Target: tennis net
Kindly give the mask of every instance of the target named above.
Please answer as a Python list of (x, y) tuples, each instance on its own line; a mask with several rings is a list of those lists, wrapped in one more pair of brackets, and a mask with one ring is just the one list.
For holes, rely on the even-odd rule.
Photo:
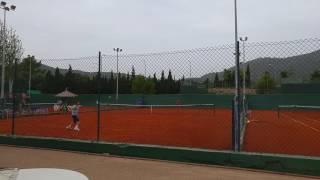
[(167, 111), (178, 110), (176, 111), (183, 110), (204, 111), (210, 111), (214, 113), (215, 113), (215, 109), (216, 109), (214, 104), (192, 104), (172, 105), (147, 105), (129, 104), (101, 104), (101, 110), (103, 111), (122, 110), (132, 110), (136, 109), (137, 110), (145, 110), (151, 113), (165, 112)]
[(280, 118), (281, 114), (281, 113), (286, 112), (291, 112), (303, 115), (318, 115), (320, 119), (320, 106), (315, 106), (297, 105), (279, 105), (277, 108), (277, 115), (278, 119)]

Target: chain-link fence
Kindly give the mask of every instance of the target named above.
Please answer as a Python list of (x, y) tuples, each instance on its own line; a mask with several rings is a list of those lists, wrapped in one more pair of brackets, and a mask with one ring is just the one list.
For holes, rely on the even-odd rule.
[[(232, 109), (235, 91), (235, 49), (233, 45), (180, 51), (143, 54), (126, 54), (125, 50), (115, 49), (115, 54), (69, 59), (39, 59), (28, 57), (17, 63), (17, 76), (13, 96), (8, 93), (8, 100), (3, 105), (0, 132), (7, 134), (27, 135), (115, 142), (159, 145), (224, 150), (233, 150), (232, 133), (236, 123), (233, 119)], [(308, 39), (304, 40), (270, 43), (240, 43), (240, 77), (241, 97), (240, 101), (241, 121), (241, 150), (243, 151), (315, 156), (320, 156), (320, 147), (317, 143), (320, 139), (320, 43), (320, 39)], [(73, 129), (77, 124), (81, 131), (70, 129), (69, 124), (79, 119), (81, 123), (72, 125)], [(16, 125), (12, 132), (12, 124)], [(17, 97), (14, 102), (11, 97)]]
[(250, 69), (250, 84), (247, 85), (249, 89), (254, 89), (254, 94), (248, 96), (248, 104), (249, 110), (246, 131), (244, 134), (243, 151), (277, 153), (313, 156), (320, 156), (320, 147), (318, 143), (320, 139), (320, 43), (320, 39), (306, 39), (304, 40), (268, 43), (250, 43), (244, 47), (246, 63), (242, 64), (246, 67)]

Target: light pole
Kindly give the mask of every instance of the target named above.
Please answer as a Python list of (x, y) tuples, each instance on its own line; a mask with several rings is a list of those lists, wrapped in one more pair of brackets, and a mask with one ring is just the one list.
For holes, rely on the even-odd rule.
[(240, 68), (239, 55), (240, 57), (239, 49), (238, 32), (238, 28), (237, 9), (237, 0), (234, 0), (234, 9), (235, 37), (235, 80), (235, 84), (234, 111), (234, 123), (235, 125), (233, 138), (234, 140), (234, 150), (239, 152), (241, 147), (241, 140), (240, 136), (241, 130), (241, 125), (240, 118), (241, 120), (240, 113), (240, 87), (239, 82), (240, 72)]
[(118, 67), (119, 56), (119, 52), (122, 52), (122, 49), (118, 48), (116, 48), (112, 49), (116, 52), (117, 66), (117, 72), (116, 87), (116, 102), (118, 102), (119, 96), (118, 94), (119, 90), (118, 92), (119, 88), (119, 84), (118, 86), (119, 80), (119, 76), (118, 78), (119, 74)]
[[(243, 56), (243, 110), (245, 111), (246, 94), (246, 68), (245, 64), (246, 66), (245, 62), (246, 64), (245, 53), (245, 43), (248, 39), (247, 35), (246, 37), (242, 38), (243, 37), (240, 37), (240, 41), (241, 41), (243, 45), (242, 48), (243, 46), (243, 51), (242, 56), (243, 54), (242, 58)], [(245, 113), (246, 115), (246, 112)]]
[(16, 6), (12, 5), (11, 4), (10, 8), (8, 7), (6, 2), (2, 1), (1, 0), (0, 8), (4, 10), (4, 14), (3, 35), (3, 42), (2, 59), (2, 67), (1, 90), (1, 99), (5, 98), (4, 97), (4, 93), (5, 79), (5, 58), (6, 36), (6, 12), (12, 10), (13, 12), (16, 8)]

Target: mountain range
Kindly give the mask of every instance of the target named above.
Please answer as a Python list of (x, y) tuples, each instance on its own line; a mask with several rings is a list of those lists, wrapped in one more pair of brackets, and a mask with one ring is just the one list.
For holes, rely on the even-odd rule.
[[(320, 70), (320, 50), (318, 50), (313, 52), (305, 54), (283, 58), (270, 58), (272, 57), (259, 58), (240, 64), (240, 68), (243, 69), (249, 65), (250, 69), (251, 76), (251, 81), (254, 82), (258, 80), (265, 72), (269, 72), (273, 78), (279, 82), (280, 78), (282, 82), (299, 83), (309, 81), (312, 73), (317, 70)], [(203, 81), (208, 78), (210, 81), (214, 81), (215, 73), (208, 73), (197, 79), (200, 81)], [(281, 73), (281, 72), (286, 72), (289, 77), (281, 79)], [(223, 72), (219, 72), (218, 75), (220, 80), (224, 79), (223, 78)], [(234, 66), (228, 69), (229, 70), (234, 71)]]
[[(309, 81), (312, 73), (316, 70), (320, 70), (320, 50), (318, 50), (313, 52), (305, 54), (294, 56), (282, 58), (273, 58), (269, 57), (259, 58), (254, 59), (241, 64), (240, 67), (242, 69), (245, 67), (250, 66), (251, 80), (253, 82), (257, 81), (265, 72), (269, 72), (273, 78), (277, 80), (277, 81), (281, 80), (283, 82), (299, 83)], [(203, 82), (208, 78), (210, 82), (213, 82), (216, 73), (212, 72), (204, 75), (199, 78), (186, 78), (186, 80), (190, 80), (190, 79), (194, 82)], [(98, 73), (94, 72), (88, 72), (77, 70), (73, 70), (73, 72), (91, 77), (95, 76)], [(54, 75), (55, 69), (56, 68), (43, 64), (42, 64), (40, 68), (47, 71), (51, 71)], [(109, 78), (112, 72), (101, 72), (101, 76)], [(281, 79), (281, 72), (286, 72), (289, 77)], [(66, 74), (69, 69), (60, 69), (60, 74)], [(223, 81), (223, 72), (218, 72), (219, 79)], [(228, 70), (234, 71), (235, 67), (228, 68)]]

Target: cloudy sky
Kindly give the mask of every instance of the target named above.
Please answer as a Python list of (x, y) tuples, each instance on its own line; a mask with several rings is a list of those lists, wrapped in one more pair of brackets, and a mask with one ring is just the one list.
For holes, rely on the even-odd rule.
[[(17, 10), (8, 14), (8, 25), (15, 29), (22, 40), (26, 53), (45, 58), (54, 58), (75, 57), (96, 55), (99, 50), (106, 54), (113, 54), (112, 47), (122, 47), (126, 53), (139, 53), (167, 51), (214, 46), (233, 43), (234, 39), (234, 27), (233, 0), (93, 0), (7, 0), (7, 4), (16, 4)], [(238, 0), (239, 14), (239, 34), (249, 36), (250, 42), (292, 40), (305, 38), (320, 37), (320, 14), (319, 10), (320, 0)]]

